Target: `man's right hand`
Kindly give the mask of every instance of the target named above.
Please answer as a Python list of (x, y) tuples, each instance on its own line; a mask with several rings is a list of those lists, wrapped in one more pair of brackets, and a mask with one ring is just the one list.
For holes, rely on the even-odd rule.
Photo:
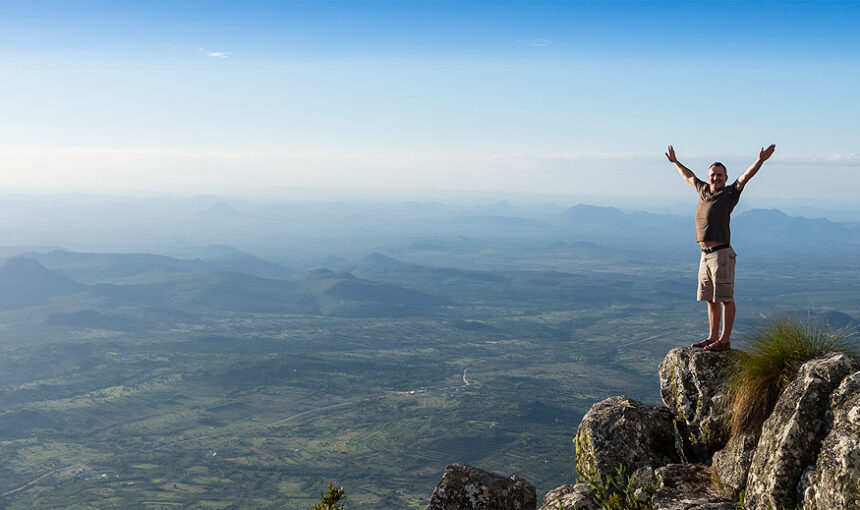
[(668, 152), (666, 153), (665, 154), (668, 159), (670, 163), (677, 163), (677, 159), (673, 148), (671, 144), (668, 147)]
[(674, 164), (683, 178), (685, 180), (690, 184), (695, 187), (696, 185), (696, 178), (693, 172), (687, 168), (677, 160), (673, 146), (669, 145), (668, 150), (665, 154), (670, 163)]

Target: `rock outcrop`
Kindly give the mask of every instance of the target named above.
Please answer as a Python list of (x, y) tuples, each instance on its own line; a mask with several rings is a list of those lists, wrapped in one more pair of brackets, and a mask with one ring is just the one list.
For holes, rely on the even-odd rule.
[(433, 493), (427, 510), (533, 510), (536, 506), (536, 489), (526, 480), (516, 476), (507, 478), (461, 463), (455, 463), (447, 467), (443, 476)]
[(593, 500), (588, 484), (583, 483), (572, 484), (564, 485), (548, 492), (544, 497), (538, 510), (558, 510), (560, 504), (564, 510), (599, 510), (598, 506)]
[(729, 352), (711, 352), (701, 349), (677, 348), (670, 351), (659, 366), (660, 389), (662, 401), (675, 417), (678, 436), (680, 440), (682, 457), (685, 462), (696, 463), (705, 462), (726, 443), (727, 437), (725, 425), (726, 418), (726, 406), (722, 405), (726, 394), (727, 377), (731, 360)]
[[(734, 510), (739, 490), (745, 490), (745, 509), (752, 510), (771, 508), (837, 509), (860, 508), (860, 374), (858, 362), (844, 353), (834, 353), (805, 362), (780, 397), (759, 433), (727, 439), (728, 411), (723, 407), (731, 354), (706, 352), (699, 349), (682, 348), (671, 350), (660, 366), (660, 389), (665, 407), (646, 405), (623, 396), (611, 397), (592, 406), (581, 422), (575, 439), (578, 469), (602, 482), (615, 475), (619, 465), (632, 475), (634, 485), (656, 487), (651, 500), (655, 510)], [(535, 508), (534, 488), (518, 477), (507, 479), (460, 464), (449, 466), (427, 510), (479, 509), (522, 510)], [(545, 495), (539, 510), (556, 510), (560, 504), (567, 510), (600, 508), (595, 502), (606, 495), (593, 494), (589, 483), (579, 483), (556, 488)], [(647, 499), (644, 487), (634, 493), (641, 503)]]
[(847, 375), (856, 370), (853, 360), (845, 354), (835, 353), (805, 363), (780, 397), (774, 409), (762, 427), (762, 434), (752, 458), (747, 483), (745, 502), (748, 509), (753, 510), (784, 507), (793, 508), (797, 503), (798, 486), (805, 468), (815, 463), (820, 445), (826, 433), (826, 411), (830, 402), (830, 395)]
[(725, 508), (729, 510), (734, 508), (730, 501), (731, 495), (720, 491), (714, 483), (714, 473), (711, 467), (699, 464), (672, 464), (656, 469), (655, 475), (661, 482), (659, 490), (653, 496), (654, 507), (666, 510), (719, 509)]
[(814, 467), (807, 470), (805, 487), (801, 487), (804, 508), (860, 508), (860, 370), (845, 378), (831, 397), (830, 408), (832, 419), (829, 432), (822, 443), (820, 452)]
[(745, 489), (749, 470), (759, 438), (758, 434), (744, 434), (744, 435), (730, 439), (725, 447), (714, 454), (712, 458), (712, 463), (718, 483), (723, 487), (737, 493)]
[(627, 472), (631, 473), (643, 466), (660, 466), (681, 461), (675, 446), (674, 420), (670, 411), (664, 407), (646, 405), (624, 396), (615, 396), (594, 404), (581, 421), (575, 440), (577, 463), (580, 469), (587, 471), (596, 471), (596, 475), (601, 479), (616, 473), (616, 468), (623, 466)]

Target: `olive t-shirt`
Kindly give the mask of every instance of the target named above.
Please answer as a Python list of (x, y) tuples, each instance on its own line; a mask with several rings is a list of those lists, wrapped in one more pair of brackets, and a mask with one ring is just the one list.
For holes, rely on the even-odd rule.
[(730, 215), (739, 200), (741, 191), (737, 187), (737, 181), (715, 193), (711, 192), (709, 184), (695, 177), (694, 183), (699, 195), (696, 217), (696, 234), (697, 242), (710, 241), (730, 243)]

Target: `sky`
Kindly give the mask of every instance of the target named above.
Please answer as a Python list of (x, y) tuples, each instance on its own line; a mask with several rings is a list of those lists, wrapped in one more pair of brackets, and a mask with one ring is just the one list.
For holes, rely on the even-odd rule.
[(140, 195), (217, 193), (253, 196), (291, 187), (308, 188), (483, 191), (664, 197), (690, 192), (662, 153), (672, 143), (681, 161), (702, 176), (712, 161), (724, 161), (732, 178), (753, 162), (761, 147), (776, 142), (778, 151), (754, 180), (758, 196), (790, 199), (853, 200), (860, 183), (860, 2), (439, 1), (266, 1), (258, 0), (86, 1), (0, 0), (0, 194), (78, 192)]

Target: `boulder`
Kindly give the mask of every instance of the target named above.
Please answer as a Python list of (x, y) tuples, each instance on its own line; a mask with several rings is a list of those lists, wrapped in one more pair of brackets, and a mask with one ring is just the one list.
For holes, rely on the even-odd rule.
[(673, 348), (659, 365), (659, 380), (662, 401), (674, 415), (679, 437), (681, 441), (683, 461), (694, 463), (706, 463), (716, 451), (724, 446), (727, 439), (726, 426), (727, 416), (725, 403), (727, 382), (732, 355), (728, 352), (709, 352), (702, 348)]
[(825, 416), (832, 392), (840, 383), (844, 377), (856, 370), (853, 360), (847, 354), (835, 353), (811, 360), (802, 365), (796, 378), (790, 383), (779, 399), (773, 411), (763, 425), (762, 434), (752, 458), (745, 496), (746, 507), (751, 510), (763, 510), (767, 508), (796, 507), (799, 481), (806, 467), (814, 463), (826, 431), (827, 421)]
[(661, 482), (659, 488), (653, 497), (654, 510), (725, 509), (729, 510), (734, 508), (733, 495), (720, 491), (714, 483), (713, 467), (697, 464), (671, 464), (655, 470), (655, 475)]
[(833, 508), (860, 508), (860, 370), (845, 378), (831, 397), (832, 425), (822, 444), (815, 466), (805, 473), (804, 480), (799, 490), (803, 495), (804, 508), (828, 509)]
[(461, 463), (455, 463), (447, 467), (443, 476), (433, 493), (427, 510), (534, 510), (536, 506), (536, 489), (525, 479), (515, 476), (507, 478)]
[(548, 492), (544, 497), (538, 510), (559, 510), (559, 503), (564, 510), (598, 510), (599, 508), (594, 502), (588, 484), (582, 483), (564, 485)]
[(758, 443), (758, 434), (744, 434), (730, 439), (725, 447), (714, 454), (712, 460), (716, 478), (719, 485), (736, 494), (745, 488), (752, 457)]
[(674, 418), (666, 407), (646, 405), (624, 396), (614, 396), (593, 405), (583, 418), (574, 441), (576, 448), (576, 460), (579, 470), (592, 471), (601, 479), (614, 474), (619, 465), (623, 466), (628, 474), (645, 465), (659, 467), (667, 464), (680, 462), (680, 457), (675, 447)]

